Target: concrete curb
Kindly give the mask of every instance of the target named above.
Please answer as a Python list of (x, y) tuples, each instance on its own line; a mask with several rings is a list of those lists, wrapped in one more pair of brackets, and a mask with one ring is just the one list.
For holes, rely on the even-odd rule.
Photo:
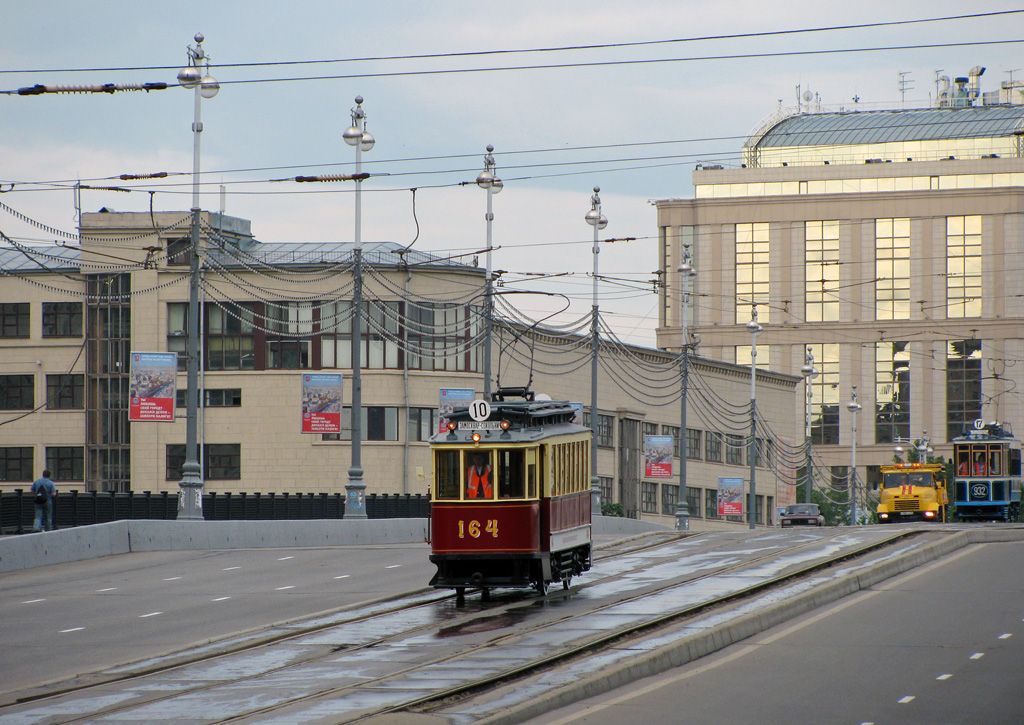
[(762, 611), (740, 616), (730, 622), (695, 634), (658, 650), (638, 655), (626, 663), (609, 667), (548, 694), (539, 694), (526, 704), (506, 709), (501, 714), (483, 718), (478, 721), (481, 725), (513, 725), (621, 687), (691, 662), (785, 622), (946, 555), (971, 544), (1024, 541), (1024, 527), (1018, 529), (961, 531), (939, 541), (928, 544), (898, 559), (881, 562), (862, 571), (822, 585), (767, 607)]

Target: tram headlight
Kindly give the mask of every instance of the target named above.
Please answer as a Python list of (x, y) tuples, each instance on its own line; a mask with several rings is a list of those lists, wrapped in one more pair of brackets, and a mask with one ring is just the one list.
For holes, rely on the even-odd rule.
[(471, 437), (473, 442), (475, 443), (479, 443), (481, 439), (481, 437), (480, 433), (476, 432), (474, 432)]

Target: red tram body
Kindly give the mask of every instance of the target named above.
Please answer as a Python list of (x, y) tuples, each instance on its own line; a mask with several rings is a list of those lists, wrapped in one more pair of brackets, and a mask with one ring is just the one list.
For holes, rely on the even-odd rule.
[[(534, 400), (531, 392), (521, 389), (495, 393), (486, 420), (471, 420), (468, 407), (458, 407), (448, 415), (448, 431), (432, 437), (433, 481), (431, 512), (431, 561), (438, 569), (430, 584), (436, 588), (454, 588), (461, 599), (467, 587), (480, 588), (486, 595), (491, 587), (532, 587), (543, 594), (551, 582), (561, 582), (567, 589), (572, 577), (591, 568), (590, 430), (572, 422), (577, 410), (566, 401)], [(505, 399), (514, 395), (524, 398), (518, 402)]]

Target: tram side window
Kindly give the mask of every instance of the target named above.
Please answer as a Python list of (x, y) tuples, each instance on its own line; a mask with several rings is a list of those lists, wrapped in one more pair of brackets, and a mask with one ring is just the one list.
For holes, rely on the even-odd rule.
[(465, 499), (494, 499), (494, 483), (492, 459), (492, 452), (484, 450), (475, 450), (466, 453), (468, 462), (465, 480)]
[(990, 448), (989, 457), (989, 475), (996, 476), (1001, 475), (1002, 467), (1002, 451), (994, 446)]
[(524, 450), (498, 450), (497, 454), (498, 462), (498, 498), (524, 498)]
[(958, 448), (956, 452), (957, 460), (957, 475), (962, 476), (971, 476), (971, 462), (969, 448)]
[(435, 479), (436, 499), (441, 500), (459, 499), (460, 490), (460, 452), (456, 450), (437, 450), (435, 454)]

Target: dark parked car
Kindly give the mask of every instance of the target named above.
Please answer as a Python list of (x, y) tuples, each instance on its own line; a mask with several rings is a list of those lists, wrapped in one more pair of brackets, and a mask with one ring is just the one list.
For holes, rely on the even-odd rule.
[(786, 507), (780, 518), (781, 527), (796, 526), (824, 526), (824, 518), (821, 514), (817, 504), (805, 504), (794, 504)]

